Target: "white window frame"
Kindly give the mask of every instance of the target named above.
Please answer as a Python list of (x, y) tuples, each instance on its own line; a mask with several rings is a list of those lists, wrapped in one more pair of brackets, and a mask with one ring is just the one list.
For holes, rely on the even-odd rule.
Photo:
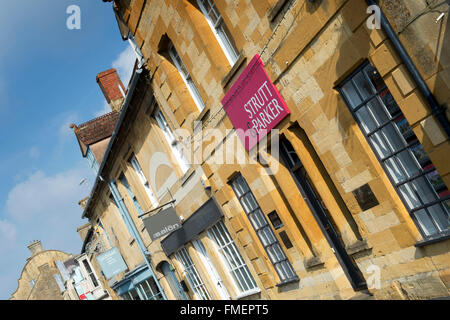
[(154, 115), (161, 130), (162, 130), (167, 142), (171, 148), (172, 152), (175, 157), (182, 172), (184, 175), (190, 167), (190, 165), (187, 159), (184, 154), (183, 150), (180, 144), (175, 137), (171, 129), (168, 125), (166, 120), (163, 114), (158, 107)]
[(200, 112), (205, 108), (205, 106), (200, 94), (190, 74), (173, 44), (174, 43), (170, 43), (168, 50), (170, 56), (177, 69), (186, 85), (196, 105)]
[[(239, 55), (235, 47), (229, 37), (225, 24), (221, 15), (218, 11), (213, 0), (197, 0), (197, 2), (211, 29), (223, 51), (225, 55), (231, 66), (235, 64), (239, 56)], [(212, 21), (211, 14), (216, 18), (216, 21)]]
[(159, 204), (159, 202), (157, 198), (153, 192), (148, 181), (145, 176), (141, 167), (134, 153), (130, 157), (129, 161), (139, 179), (143, 186), (152, 204), (153, 208), (157, 208)]
[[(100, 282), (94, 271), (90, 262), (88, 259), (83, 259), (81, 260), (83, 268), (85, 271), (88, 277), (87, 280), (91, 283), (92, 287), (93, 288), (95, 289), (101, 287)], [(90, 270), (90, 272), (86, 266), (86, 263)], [(97, 284), (96, 286), (94, 282), (94, 281), (94, 279)]]
[(227, 289), (209, 256), (204, 245), (203, 244), (200, 239), (197, 239), (192, 242), (200, 258), (216, 288), (219, 293), (222, 300), (230, 300), (230, 295)]
[(226, 266), (227, 272), (231, 277), (238, 295), (236, 298), (252, 294), (260, 291), (244, 260), (238, 250), (226, 227), (222, 220), (215, 225), (207, 230), (207, 234), (214, 244), (224, 266)]
[(90, 147), (88, 147), (87, 150), (86, 157), (88, 161), (90, 168), (95, 172), (93, 173), (97, 174), (99, 169), (99, 165), (95, 157), (95, 156)]
[(183, 268), (183, 273), (185, 273), (188, 282), (192, 289), (194, 293), (195, 298), (199, 300), (212, 300), (211, 296), (205, 284), (197, 270), (194, 263), (191, 258), (186, 248), (182, 246), (175, 254), (176, 259), (178, 260)]

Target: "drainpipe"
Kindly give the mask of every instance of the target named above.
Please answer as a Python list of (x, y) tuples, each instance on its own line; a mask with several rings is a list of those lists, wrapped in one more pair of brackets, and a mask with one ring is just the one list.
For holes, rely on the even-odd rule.
[[(446, 133), (448, 138), (450, 138), (450, 125), (445, 113), (445, 109), (441, 106), (439, 104), (427, 85), (402, 44), (393, 28), (380, 8), (381, 21), (381, 25), (407, 69), (431, 108), (431, 112), (439, 122)], [(368, 5), (378, 5), (375, 0), (366, 0)]]
[(107, 183), (110, 190), (117, 204), (122, 217), (129, 231), (135, 240), (147, 266), (164, 300), (167, 300), (163, 289), (160, 285), (158, 280), (155, 275), (149, 261), (147, 257), (151, 254), (146, 250), (146, 248), (132, 219), (124, 203), (124, 201), (120, 194), (114, 181), (112, 181)]

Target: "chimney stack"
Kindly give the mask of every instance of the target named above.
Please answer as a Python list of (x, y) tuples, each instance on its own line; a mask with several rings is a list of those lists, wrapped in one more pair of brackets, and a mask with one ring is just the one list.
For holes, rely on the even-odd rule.
[(116, 69), (113, 68), (97, 74), (96, 80), (100, 87), (106, 99), (112, 110), (120, 112), (125, 98), (126, 90), (124, 86), (117, 73)]
[(44, 251), (43, 250), (41, 243), (39, 240), (36, 240), (27, 246), (30, 251), (32, 255), (33, 256), (34, 256), (40, 252)]

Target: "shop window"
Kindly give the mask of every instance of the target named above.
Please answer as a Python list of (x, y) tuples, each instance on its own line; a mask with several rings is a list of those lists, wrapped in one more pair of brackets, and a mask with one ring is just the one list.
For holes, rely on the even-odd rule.
[(154, 208), (158, 207), (159, 203), (150, 186), (146, 178), (138, 161), (135, 155), (133, 154), (132, 154), (129, 160), (129, 162), (133, 168), (135, 172), (143, 186), (146, 192), (146, 193), (150, 200)]
[(187, 250), (183, 247), (175, 253), (176, 259), (182, 264), (187, 280), (193, 291), (195, 296), (199, 300), (211, 300), (211, 297), (206, 287), (195, 266)]
[(425, 239), (439, 237), (450, 233), (450, 192), (413, 131), (376, 68), (366, 62), (357, 70), (340, 84), (338, 88), (351, 112), (385, 171)]
[(151, 277), (141, 282), (134, 286), (134, 288), (120, 296), (124, 300), (163, 300), (162, 295), (157, 286), (155, 280)]
[(191, 95), (199, 110), (202, 111), (205, 107), (203, 101), (197, 88), (189, 72), (177, 51), (172, 42), (170, 42), (168, 46), (168, 52), (171, 59), (173, 63), (177, 69), (186, 85)]
[(239, 292), (240, 296), (255, 292), (259, 290), (248, 268), (238, 250), (234, 242), (224, 224), (222, 221), (221, 221), (212, 227), (207, 231), (209, 238), (213, 240), (218, 250), (220, 256), (227, 268), (227, 271), (231, 276), (234, 281), (235, 285)]
[(213, 0), (196, 0), (209, 25), (215, 36), (225, 55), (231, 66), (235, 64), (239, 56), (233, 41), (230, 33), (221, 15), (217, 9)]
[(248, 185), (242, 175), (239, 175), (231, 181), (231, 185), (243, 208), (251, 223), (267, 254), (282, 282), (293, 280), (298, 278), (295, 272), (267, 220)]

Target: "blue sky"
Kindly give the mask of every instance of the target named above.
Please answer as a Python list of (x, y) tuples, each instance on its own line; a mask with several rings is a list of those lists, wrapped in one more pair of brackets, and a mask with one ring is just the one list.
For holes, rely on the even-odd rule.
[[(3, 5), (0, 16), (0, 108), (0, 299), (8, 299), (17, 288), (17, 280), (30, 254), (26, 246), (33, 240), (40, 239), (45, 249), (55, 249), (74, 254), (80, 253), (82, 242), (76, 231), (77, 227), (88, 222), (81, 219), (81, 211), (77, 202), (88, 195), (93, 184), (94, 177), (85, 160), (81, 156), (73, 131), (68, 127), (72, 123), (79, 124), (109, 111), (105, 100), (95, 80), (97, 73), (115, 66), (126, 87), (130, 77), (134, 56), (127, 42), (122, 41), (110, 3), (105, 3), (100, 0), (15, 0)], [(69, 5), (78, 5), (81, 10), (81, 30), (69, 30), (65, 23), (70, 15), (65, 12)], [(79, 184), (86, 177), (87, 183)]]

